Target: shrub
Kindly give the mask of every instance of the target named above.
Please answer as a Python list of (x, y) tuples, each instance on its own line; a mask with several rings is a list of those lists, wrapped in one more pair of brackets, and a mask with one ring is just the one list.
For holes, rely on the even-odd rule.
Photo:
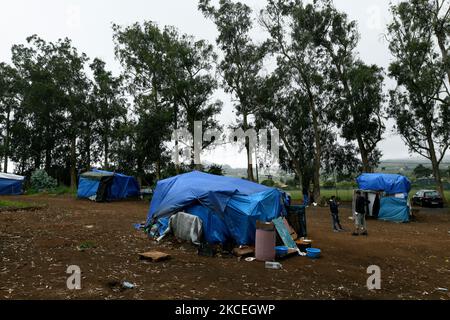
[(261, 184), (269, 187), (273, 187), (275, 186), (275, 182), (272, 180), (268, 180), (270, 179), (266, 180), (265, 180), (261, 182)]
[(224, 175), (224, 171), (222, 166), (213, 164), (212, 165), (211, 164), (206, 172), (209, 174), (218, 175), (218, 176), (222, 176)]
[(40, 192), (53, 189), (57, 187), (57, 181), (46, 173), (46, 171), (42, 170), (37, 170), (32, 173), (31, 178), (31, 188)]

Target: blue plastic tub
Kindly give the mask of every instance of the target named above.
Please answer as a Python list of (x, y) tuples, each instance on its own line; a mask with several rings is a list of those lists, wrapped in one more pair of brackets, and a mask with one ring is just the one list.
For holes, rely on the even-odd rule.
[(287, 254), (288, 252), (288, 247), (284, 246), (277, 246), (276, 248), (275, 246), (276, 255), (278, 256), (282, 256)]
[(319, 258), (321, 254), (321, 250), (316, 248), (306, 248), (307, 256), (308, 257), (314, 259)]

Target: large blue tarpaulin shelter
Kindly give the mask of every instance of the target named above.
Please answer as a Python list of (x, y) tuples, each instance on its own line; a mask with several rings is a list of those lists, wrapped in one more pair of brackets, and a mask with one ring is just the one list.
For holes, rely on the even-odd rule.
[(357, 182), (360, 189), (365, 190), (383, 191), (387, 194), (401, 194), (399, 193), (407, 194), (411, 191), (411, 183), (408, 178), (404, 176), (396, 174), (364, 173), (357, 178)]
[(132, 177), (123, 174), (93, 169), (93, 170), (80, 175), (78, 187), (78, 198), (89, 198), (100, 202), (103, 201), (109, 201), (125, 199), (132, 197), (136, 197), (140, 195), (140, 187), (136, 179)]
[(396, 174), (368, 173), (364, 173), (357, 178), (358, 188), (364, 191), (380, 191), (384, 192), (384, 196), (380, 200), (380, 207), (378, 215), (378, 219), (382, 220), (398, 222), (408, 222), (410, 218), (410, 209), (407, 198), (411, 188), (411, 182), (404, 176)]
[(17, 175), (5, 173), (0, 173), (0, 195), (19, 195), (23, 194), (23, 182), (25, 177)]
[(256, 220), (268, 222), (286, 213), (284, 203), (285, 195), (282, 191), (245, 180), (231, 177), (217, 176), (196, 171), (166, 179), (158, 182), (151, 202), (146, 225), (151, 227), (154, 223), (159, 223), (159, 233), (163, 233), (167, 227), (169, 217), (181, 211), (197, 216), (203, 221), (203, 232), (205, 239), (208, 243), (223, 243), (230, 240), (240, 245), (255, 244)]

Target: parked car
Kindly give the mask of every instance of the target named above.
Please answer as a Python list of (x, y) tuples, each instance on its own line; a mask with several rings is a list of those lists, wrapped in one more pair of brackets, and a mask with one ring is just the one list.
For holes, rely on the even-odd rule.
[(435, 190), (420, 190), (414, 195), (412, 199), (412, 203), (415, 205), (419, 205), (423, 207), (427, 206), (430, 207), (438, 207), (442, 208), (443, 206), (443, 199), (439, 192)]

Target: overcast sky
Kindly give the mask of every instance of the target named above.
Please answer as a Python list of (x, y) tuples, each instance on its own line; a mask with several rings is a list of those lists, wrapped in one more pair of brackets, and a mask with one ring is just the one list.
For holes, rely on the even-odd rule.
[[(10, 62), (10, 49), (13, 44), (23, 43), (28, 35), (36, 34), (48, 41), (54, 41), (63, 37), (69, 37), (80, 51), (85, 52), (90, 58), (99, 57), (107, 62), (107, 67), (117, 74), (121, 69), (114, 56), (111, 26), (112, 22), (125, 25), (138, 21), (151, 20), (163, 25), (172, 25), (177, 27), (181, 32), (194, 35), (198, 39), (206, 39), (214, 44), (217, 32), (213, 23), (205, 18), (197, 9), (197, 0), (38, 0), (11, 0), (2, 2), (0, 13), (0, 61)], [(357, 0), (335, 0), (336, 7), (346, 12), (352, 20), (357, 20), (361, 37), (358, 50), (362, 59), (367, 63), (375, 63), (386, 69), (391, 61), (386, 42), (383, 38), (387, 23), (390, 19), (388, 0), (361, 1)], [(385, 159), (394, 159), (409, 157), (408, 150), (402, 140), (392, 132), (391, 123), (380, 146)], [(220, 149), (203, 157), (209, 161), (239, 167), (245, 167), (245, 155), (234, 148)], [(235, 119), (229, 97), (219, 91), (215, 96), (225, 102), (224, 109), (219, 119), (226, 125)], [(244, 2), (258, 11), (264, 7), (265, 0), (248, 0)], [(387, 82), (388, 87), (393, 82)]]

